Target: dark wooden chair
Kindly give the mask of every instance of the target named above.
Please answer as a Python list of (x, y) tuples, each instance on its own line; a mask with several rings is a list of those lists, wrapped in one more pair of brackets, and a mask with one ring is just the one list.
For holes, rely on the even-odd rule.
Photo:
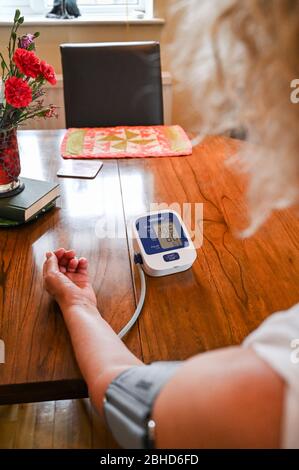
[(137, 43), (108, 43), (64, 44), (60, 46), (62, 61), (66, 123), (66, 127), (105, 127), (123, 125), (160, 125), (164, 123), (160, 53), (160, 45), (156, 42), (141, 42)]

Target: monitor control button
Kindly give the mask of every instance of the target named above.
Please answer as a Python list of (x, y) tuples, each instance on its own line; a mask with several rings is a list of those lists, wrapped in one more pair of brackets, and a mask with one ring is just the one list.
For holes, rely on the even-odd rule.
[(163, 258), (166, 262), (170, 262), (179, 260), (180, 258), (179, 254), (177, 253), (169, 253), (171, 254), (167, 254), (163, 256)]

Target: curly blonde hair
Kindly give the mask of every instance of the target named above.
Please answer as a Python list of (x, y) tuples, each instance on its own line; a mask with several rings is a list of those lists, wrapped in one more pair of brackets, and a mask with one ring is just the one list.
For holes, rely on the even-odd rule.
[[(177, 31), (175, 45), (174, 66), (179, 82), (193, 90), (194, 97), (198, 107), (198, 118), (195, 122), (192, 113), (193, 131), (201, 129), (204, 133), (221, 133), (230, 129), (242, 127), (246, 130), (248, 141), (255, 145), (246, 146), (240, 156), (246, 170), (249, 174), (248, 197), (250, 208), (250, 224), (243, 236), (251, 236), (274, 210), (285, 208), (299, 203), (299, 104), (291, 103), (291, 82), (299, 76), (299, 0), (219, 0), (215, 1), (181, 0), (175, 3), (174, 15), (183, 10), (184, 16)], [(181, 53), (176, 53), (179, 45)]]

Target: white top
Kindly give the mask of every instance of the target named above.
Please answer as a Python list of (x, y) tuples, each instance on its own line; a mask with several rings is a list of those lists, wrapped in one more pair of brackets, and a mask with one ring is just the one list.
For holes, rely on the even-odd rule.
[(286, 312), (280, 312), (269, 317), (259, 328), (246, 338), (243, 344), (246, 347), (250, 347), (278, 373), (284, 380), (287, 386), (285, 396), (281, 447), (286, 448), (294, 448), (299, 449), (299, 303)]

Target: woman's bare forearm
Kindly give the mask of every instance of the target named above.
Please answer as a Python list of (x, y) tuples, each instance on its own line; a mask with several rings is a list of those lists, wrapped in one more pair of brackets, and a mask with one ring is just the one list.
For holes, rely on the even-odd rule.
[(91, 398), (101, 413), (103, 398), (107, 388), (111, 381), (120, 373), (130, 367), (143, 364), (139, 359), (132, 354), (105, 320), (101, 316), (99, 312), (95, 306), (86, 304), (66, 307), (62, 307), (63, 314), (66, 325), (70, 334), (77, 361), (79, 365), (81, 372), (87, 384)]

